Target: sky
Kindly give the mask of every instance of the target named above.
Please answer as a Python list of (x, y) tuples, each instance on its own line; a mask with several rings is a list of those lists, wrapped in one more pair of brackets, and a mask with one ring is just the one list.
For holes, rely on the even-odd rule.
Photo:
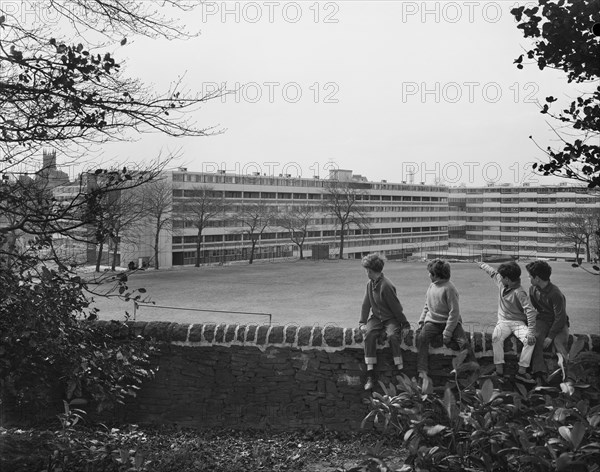
[(124, 58), (127, 73), (163, 91), (179, 76), (190, 89), (207, 93), (222, 85), (234, 92), (203, 105), (193, 116), (198, 125), (223, 131), (211, 137), (173, 139), (157, 134), (141, 135), (135, 142), (110, 144), (102, 149), (102, 159), (119, 161), (153, 159), (160, 153), (178, 152), (179, 158), (173, 163), (193, 171), (260, 172), (269, 175), (289, 174), (294, 176), (326, 178), (330, 168), (350, 169), (374, 181), (443, 183), (447, 185), (523, 184), (553, 184), (562, 180), (533, 174), (530, 163), (544, 161), (545, 155), (528, 136), (542, 148), (559, 144), (546, 115), (539, 114), (539, 105), (550, 94), (567, 104), (581, 89), (567, 84), (564, 73), (548, 69), (541, 71), (532, 62), (520, 71), (512, 62), (532, 45), (529, 39), (523, 38), (509, 9), (526, 2), (506, 1), (347, 1), (310, 1), (206, 2), (180, 18), (190, 31), (201, 31), (198, 36), (181, 42), (129, 37), (126, 45), (114, 48), (118, 58)]

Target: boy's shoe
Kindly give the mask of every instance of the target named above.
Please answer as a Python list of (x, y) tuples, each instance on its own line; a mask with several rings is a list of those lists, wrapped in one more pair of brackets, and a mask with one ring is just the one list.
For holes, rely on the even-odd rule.
[(369, 391), (367, 390), (371, 390), (374, 388), (376, 381), (375, 375), (371, 373), (368, 373), (367, 375), (367, 379), (364, 386), (364, 390)]
[(536, 380), (532, 378), (530, 374), (526, 373), (516, 373), (514, 377), (515, 380), (526, 384), (532, 385), (536, 384)]

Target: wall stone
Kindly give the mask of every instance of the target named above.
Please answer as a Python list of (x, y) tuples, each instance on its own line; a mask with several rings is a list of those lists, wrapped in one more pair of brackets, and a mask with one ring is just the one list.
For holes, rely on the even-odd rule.
[[(159, 369), (155, 378), (145, 383), (137, 397), (116, 413), (120, 421), (170, 423), (200, 428), (216, 426), (243, 428), (322, 428), (342, 430), (356, 429), (368, 411), (365, 400), (371, 395), (363, 390), (365, 372), (362, 334), (358, 329), (333, 326), (294, 326), (203, 324), (182, 325), (149, 322), (142, 325), (134, 322), (130, 328), (144, 335), (151, 335), (163, 341), (157, 363)], [(430, 346), (430, 374), (436, 385), (443, 385), (450, 376), (452, 359), (458, 352), (443, 346), (441, 337)], [(492, 364), (491, 333), (474, 332), (469, 335), (478, 362), (483, 366)], [(381, 340), (378, 353), (378, 371), (380, 380), (387, 384), (393, 381), (397, 372), (394, 368), (391, 351), (387, 342)], [(410, 332), (403, 341), (405, 374), (416, 376), (416, 350), (414, 333)], [(516, 339), (512, 337), (505, 341), (506, 372), (516, 372), (519, 347)], [(599, 350), (599, 336), (584, 336), (588, 349)]]
[[(181, 324), (165, 322), (131, 322), (128, 327), (133, 333), (151, 337), (160, 341), (160, 350), (155, 359), (158, 370), (155, 378), (144, 383), (137, 396), (115, 411), (111, 420), (135, 423), (166, 423), (199, 428), (215, 427), (295, 429), (324, 428), (338, 430), (357, 429), (368, 411), (365, 400), (371, 395), (363, 389), (365, 371), (362, 333), (358, 329), (333, 326), (294, 326), (219, 324)], [(452, 360), (458, 351), (444, 347), (440, 336), (431, 345), (429, 358), (430, 374), (436, 385), (443, 386), (452, 369)], [(468, 335), (476, 357), (481, 367), (492, 364), (491, 333), (474, 332)], [(380, 380), (386, 384), (394, 381), (396, 374), (389, 345), (382, 339), (379, 346), (377, 370)], [(409, 332), (403, 340), (404, 372), (411, 377), (416, 375), (416, 352), (414, 332)], [(512, 337), (505, 341), (506, 372), (516, 372), (519, 347), (516, 338)], [(586, 348), (600, 352), (600, 336), (585, 334)], [(7, 413), (4, 402), (0, 416), (0, 425), (15, 416)], [(121, 336), (127, 333), (115, 331), (114, 336)], [(58, 414), (63, 402), (57, 402)]]

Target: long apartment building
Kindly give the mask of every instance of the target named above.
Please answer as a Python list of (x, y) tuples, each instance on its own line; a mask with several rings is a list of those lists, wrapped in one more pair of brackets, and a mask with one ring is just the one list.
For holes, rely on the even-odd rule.
[(449, 188), (449, 254), (460, 257), (477, 254), (486, 257), (543, 258), (565, 260), (571, 260), (575, 258), (573, 242), (558, 230), (559, 221), (569, 215), (591, 209), (600, 210), (600, 193), (592, 191), (583, 186), (575, 186), (564, 183), (556, 186), (512, 186), (508, 185), (477, 187)]
[[(594, 208), (600, 211), (600, 194), (583, 187), (565, 183), (554, 186), (519, 186), (453, 187), (408, 183), (373, 182), (348, 170), (333, 171), (328, 179), (269, 176), (261, 174), (242, 175), (218, 171), (213, 173), (189, 172), (185, 168), (164, 173), (167, 182), (172, 191), (171, 228), (159, 234), (159, 266), (164, 267), (195, 264), (196, 258), (197, 228), (176, 211), (184, 202), (192, 200), (200, 187), (210, 189), (212, 194), (227, 203), (227, 211), (212, 221), (202, 234), (201, 263), (229, 262), (248, 259), (252, 241), (237, 215), (243, 206), (261, 202), (267, 205), (278, 215), (283, 215), (294, 207), (310, 207), (312, 214), (304, 247), (304, 255), (310, 258), (315, 248), (321, 253), (324, 247), (330, 257), (339, 255), (339, 223), (327, 208), (328, 185), (333, 181), (350, 184), (356, 191), (366, 223), (363, 227), (351, 226), (345, 237), (344, 258), (359, 258), (370, 252), (378, 251), (390, 259), (404, 259), (409, 257), (484, 258), (543, 258), (565, 260), (574, 260), (573, 242), (561, 235), (557, 227), (561, 218), (581, 210)], [(290, 238), (287, 230), (274, 223), (264, 230), (256, 242), (255, 259), (298, 257), (299, 251)], [(119, 250), (120, 266), (126, 266), (131, 262), (152, 264), (154, 237), (151, 231), (152, 224), (149, 220), (137, 228), (135, 238), (123, 238)], [(88, 247), (88, 259), (93, 258), (93, 247)], [(65, 185), (63, 193), (72, 189)]]
[[(194, 190), (202, 187), (211, 189), (214, 196), (223, 198), (228, 205), (228, 213), (217, 219), (203, 232), (202, 262), (225, 262), (247, 259), (251, 242), (235, 213), (242, 205), (260, 202), (267, 204), (275, 212), (282, 215), (294, 206), (310, 206), (315, 215), (310, 222), (303, 255), (311, 257), (314, 245), (327, 246), (330, 257), (339, 254), (339, 223), (326, 207), (327, 184), (333, 180), (349, 183), (356, 190), (362, 211), (366, 217), (366, 225), (362, 229), (352, 225), (345, 237), (344, 257), (359, 258), (372, 251), (378, 251), (392, 259), (433, 252), (447, 251), (448, 219), (448, 187), (419, 184), (372, 182), (347, 170), (336, 170), (326, 179), (293, 178), (289, 176), (241, 175), (222, 172), (211, 173), (191, 172), (182, 169), (168, 172), (167, 179), (172, 183), (174, 208), (194, 195)], [(163, 237), (160, 266), (194, 264), (196, 255), (197, 229), (173, 213), (173, 229), (169, 237)], [(298, 249), (291, 241), (287, 230), (274, 224), (268, 227), (258, 240), (255, 259), (298, 256)], [(133, 257), (124, 255), (123, 260)]]

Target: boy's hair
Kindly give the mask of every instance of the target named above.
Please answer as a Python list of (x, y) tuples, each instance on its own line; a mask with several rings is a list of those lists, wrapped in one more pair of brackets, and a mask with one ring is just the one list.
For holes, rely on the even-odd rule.
[(364, 268), (373, 270), (375, 272), (382, 272), (385, 262), (383, 258), (377, 253), (372, 253), (362, 258), (362, 265)]
[(433, 275), (438, 278), (443, 279), (450, 279), (451, 271), (450, 264), (442, 259), (435, 259), (430, 261), (427, 266), (427, 270)]
[(552, 271), (551, 266), (545, 261), (541, 260), (537, 260), (529, 263), (526, 265), (526, 269), (530, 275), (534, 277), (538, 276), (541, 280), (545, 281), (549, 281)]
[(512, 281), (515, 282), (519, 280), (521, 275), (521, 268), (517, 263), (513, 261), (508, 261), (510, 262), (503, 263), (498, 267), (497, 271), (502, 277), (506, 277)]

